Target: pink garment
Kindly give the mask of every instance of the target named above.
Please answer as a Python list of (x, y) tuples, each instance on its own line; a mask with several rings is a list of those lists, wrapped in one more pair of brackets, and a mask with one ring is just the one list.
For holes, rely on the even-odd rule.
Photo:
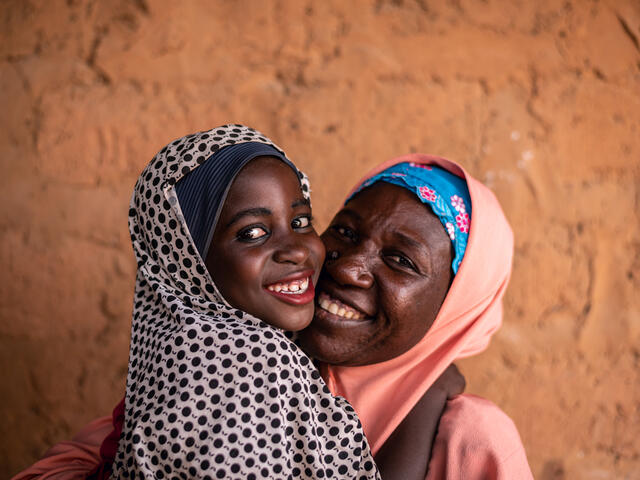
[(103, 441), (113, 429), (112, 416), (106, 416), (93, 421), (82, 429), (71, 441), (64, 441), (57, 444), (47, 451), (43, 457), (33, 465), (15, 476), (11, 480), (84, 480), (99, 464), (101, 460), (100, 453), (100, 447)]
[[(358, 413), (374, 454), (448, 365), (458, 359), (477, 354), (486, 348), (493, 333), (499, 328), (502, 318), (502, 299), (510, 276), (513, 247), (513, 234), (497, 200), (489, 189), (467, 174), (462, 167), (446, 159), (420, 154), (411, 154), (385, 162), (368, 173), (353, 189), (372, 176), (397, 163), (408, 162), (437, 165), (467, 180), (472, 204), (470, 234), (464, 258), (436, 319), (424, 338), (414, 347), (400, 356), (381, 363), (357, 367), (325, 366), (324, 375), (332, 392), (346, 397)], [(532, 478), (523, 448), (512, 422), (493, 405), (475, 397), (463, 396), (450, 402), (443, 416), (447, 428), (441, 428), (436, 439), (432, 463), (441, 475), (428, 478)], [(498, 470), (495, 476), (485, 476), (490, 472), (482, 470), (487, 456), (501, 458), (515, 448), (522, 452), (513, 459), (520, 462), (515, 470)], [(490, 428), (476, 429), (479, 425), (487, 426), (473, 415), (486, 416), (496, 421)], [(467, 474), (460, 473), (467, 465), (473, 465)], [(508, 438), (507, 443), (501, 442), (500, 437)], [(472, 475), (480, 468), (482, 475)], [(473, 444), (475, 449), (461, 448)]]
[(446, 409), (441, 418), (438, 431), (432, 451), (427, 480), (485, 479), (490, 480), (504, 479), (517, 480), (533, 478), (516, 427), (508, 416), (492, 403), (480, 397), (465, 394), (456, 397), (448, 402)]

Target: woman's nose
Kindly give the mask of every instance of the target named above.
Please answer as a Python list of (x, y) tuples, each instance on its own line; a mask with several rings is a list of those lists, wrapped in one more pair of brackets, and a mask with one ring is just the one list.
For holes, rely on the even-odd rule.
[(370, 288), (374, 283), (374, 277), (369, 268), (367, 260), (364, 255), (348, 255), (340, 256), (334, 260), (328, 259), (325, 265), (325, 269), (334, 280), (341, 285), (350, 286), (366, 289)]

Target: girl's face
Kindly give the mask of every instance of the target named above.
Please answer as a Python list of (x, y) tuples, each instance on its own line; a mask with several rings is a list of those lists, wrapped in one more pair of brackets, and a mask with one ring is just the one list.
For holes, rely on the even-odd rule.
[(296, 331), (304, 328), (312, 321), (314, 310), (314, 289), (325, 255), (324, 247), (313, 227), (309, 202), (303, 198), (298, 179), (294, 171), (281, 160), (271, 157), (257, 157), (242, 169), (231, 186), (219, 217), (205, 264), (222, 296), (234, 307), (247, 312), (273, 326), (290, 331)]

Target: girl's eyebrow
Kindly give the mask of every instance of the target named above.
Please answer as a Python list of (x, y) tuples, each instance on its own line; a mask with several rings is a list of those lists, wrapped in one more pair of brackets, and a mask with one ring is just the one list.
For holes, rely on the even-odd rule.
[(295, 201), (291, 204), (291, 208), (295, 208), (301, 206), (308, 206), (310, 205), (310, 201), (307, 199), (302, 198)]
[(266, 208), (262, 207), (257, 207), (255, 208), (251, 208), (243, 210), (235, 214), (227, 224), (225, 228), (228, 228), (242, 218), (246, 216), (267, 216), (272, 214), (272, 211)]

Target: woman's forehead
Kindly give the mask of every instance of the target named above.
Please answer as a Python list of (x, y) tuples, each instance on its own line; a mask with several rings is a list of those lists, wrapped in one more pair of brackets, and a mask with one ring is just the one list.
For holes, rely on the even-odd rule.
[(387, 240), (393, 240), (409, 246), (421, 248), (441, 243), (449, 243), (440, 221), (430, 208), (421, 202), (410, 192), (401, 187), (383, 182), (379, 182), (365, 189), (352, 198), (337, 214), (336, 218), (350, 218), (361, 231), (361, 234)]

